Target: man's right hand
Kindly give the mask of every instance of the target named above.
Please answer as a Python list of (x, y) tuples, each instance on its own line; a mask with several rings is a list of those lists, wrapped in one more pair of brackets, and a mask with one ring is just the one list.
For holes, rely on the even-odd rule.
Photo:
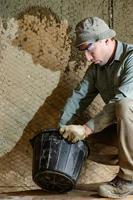
[(85, 125), (66, 125), (63, 127), (59, 129), (61, 130), (59, 130), (61, 134), (62, 134), (65, 139), (69, 139), (67, 140), (70, 141), (74, 143), (80, 140), (84, 140), (88, 135), (92, 133), (92, 130), (88, 127)]

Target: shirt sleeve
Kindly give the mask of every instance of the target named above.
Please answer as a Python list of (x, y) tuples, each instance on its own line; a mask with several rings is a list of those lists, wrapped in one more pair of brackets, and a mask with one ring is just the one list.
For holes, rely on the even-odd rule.
[(85, 109), (92, 101), (96, 96), (98, 94), (98, 90), (95, 88), (94, 71), (93, 66), (91, 65), (86, 72), (84, 77), (76, 89), (73, 90), (72, 96), (68, 99), (66, 104), (65, 105), (63, 111), (62, 111), (60, 119), (59, 124), (60, 127), (64, 125), (72, 123), (77, 117), (79, 114), (80, 113), (85, 110)]
[(116, 102), (125, 98), (133, 99), (133, 53), (132, 53), (128, 56), (129, 57), (125, 59), (124, 64), (123, 62), (124, 67), (121, 74), (120, 79), (120, 84), (116, 91), (116, 93), (114, 97), (109, 101), (109, 103), (104, 106), (102, 111), (101, 112), (97, 114), (95, 118), (91, 119), (87, 122), (87, 126), (91, 128), (94, 132), (98, 132), (102, 130), (111, 124), (115, 122), (116, 122), (115, 109), (115, 104)]

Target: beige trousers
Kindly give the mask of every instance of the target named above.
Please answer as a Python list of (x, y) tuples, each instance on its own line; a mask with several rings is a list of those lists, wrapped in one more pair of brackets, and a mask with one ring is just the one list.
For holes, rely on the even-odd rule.
[[(101, 155), (99, 154), (103, 151), (101, 149), (97, 152), (100, 153), (94, 156), (90, 154), (90, 159), (96, 161), (100, 162), (100, 161), (105, 164), (118, 164), (120, 168), (118, 174), (118, 176), (125, 179), (126, 180), (133, 180), (133, 100), (129, 99), (125, 99), (116, 103), (116, 113), (117, 123), (110, 126), (101, 131), (101, 132), (93, 134), (88, 137), (88, 142), (90, 145), (90, 147), (93, 146), (92, 151), (93, 151), (97, 143), (98, 144), (104, 144), (103, 147), (106, 152), (106, 147), (113, 147), (113, 146), (117, 148), (117, 151), (111, 151), (114, 153), (110, 154), (104, 153), (103, 155), (105, 159), (101, 159)], [(95, 152), (96, 154), (96, 149)]]

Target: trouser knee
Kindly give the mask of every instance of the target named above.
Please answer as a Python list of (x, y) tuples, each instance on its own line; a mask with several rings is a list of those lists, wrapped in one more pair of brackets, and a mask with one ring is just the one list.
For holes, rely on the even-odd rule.
[(116, 117), (119, 118), (126, 118), (130, 115), (132, 115), (133, 117), (133, 100), (129, 99), (123, 99), (125, 100), (121, 100), (117, 102), (116, 103)]

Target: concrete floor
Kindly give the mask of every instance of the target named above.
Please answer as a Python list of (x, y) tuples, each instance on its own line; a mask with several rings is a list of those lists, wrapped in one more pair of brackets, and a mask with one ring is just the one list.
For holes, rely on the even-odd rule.
[[(73, 191), (63, 194), (51, 194), (41, 190), (26, 191), (20, 192), (15, 192), (4, 194), (0, 194), (0, 200), (100, 200), (98, 199), (107, 200), (113, 200), (110, 198), (103, 198), (98, 196), (96, 192), (96, 191), (98, 184), (92, 185), (94, 184), (91, 184), (87, 185), (78, 185), (76, 190), (71, 190)], [(126, 198), (121, 199), (123, 200), (133, 200), (133, 196), (131, 195)]]

